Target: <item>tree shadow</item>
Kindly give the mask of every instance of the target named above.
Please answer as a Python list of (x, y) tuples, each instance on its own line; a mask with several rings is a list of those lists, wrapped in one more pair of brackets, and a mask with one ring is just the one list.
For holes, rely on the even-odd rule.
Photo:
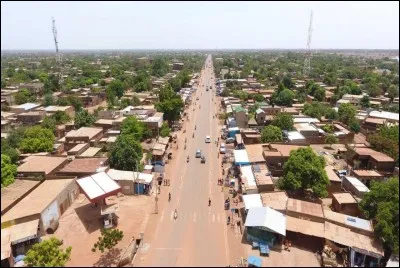
[(101, 256), (97, 262), (93, 264), (93, 267), (108, 267), (115, 266), (118, 264), (122, 250), (118, 248), (113, 248), (107, 252), (106, 253), (101, 255)]

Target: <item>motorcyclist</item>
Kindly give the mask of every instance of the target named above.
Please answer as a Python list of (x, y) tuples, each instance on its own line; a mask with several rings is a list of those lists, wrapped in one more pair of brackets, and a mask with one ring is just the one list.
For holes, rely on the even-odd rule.
[(167, 200), (171, 201), (171, 193), (169, 193), (169, 199)]
[(197, 125), (195, 125), (195, 131), (197, 129)]

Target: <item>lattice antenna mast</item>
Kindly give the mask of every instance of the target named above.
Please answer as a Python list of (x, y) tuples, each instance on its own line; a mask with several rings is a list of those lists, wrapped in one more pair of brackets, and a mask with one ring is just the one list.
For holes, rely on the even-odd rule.
[(304, 64), (304, 68), (303, 72), (304, 76), (308, 77), (310, 73), (311, 69), (311, 49), (312, 31), (313, 11), (311, 11), (310, 18), (310, 22), (308, 32), (307, 46), (307, 50)]
[(60, 87), (62, 88), (63, 80), (62, 68), (61, 66), (62, 60), (62, 56), (60, 52), (59, 52), (57, 36), (57, 31), (54, 18), (52, 18), (52, 28), (53, 34), (56, 50), (56, 62), (58, 69), (58, 78)]

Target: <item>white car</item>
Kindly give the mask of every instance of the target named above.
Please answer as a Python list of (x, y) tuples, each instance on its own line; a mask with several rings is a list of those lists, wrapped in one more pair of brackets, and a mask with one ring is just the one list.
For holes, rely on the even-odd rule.
[(225, 154), (226, 152), (225, 144), (223, 143), (221, 143), (220, 148), (220, 152), (221, 154)]
[(211, 139), (210, 136), (206, 136), (205, 141), (207, 143), (211, 143)]

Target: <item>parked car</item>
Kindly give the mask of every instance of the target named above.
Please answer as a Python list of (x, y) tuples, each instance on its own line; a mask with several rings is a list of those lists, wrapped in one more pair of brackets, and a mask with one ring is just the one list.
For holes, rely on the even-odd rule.
[(226, 142), (227, 144), (232, 143), (236, 140), (235, 139), (231, 137), (230, 137), (226, 139)]
[(201, 156), (201, 151), (202, 150), (198, 149), (197, 148), (195, 156), (196, 158), (200, 158)]
[(221, 154), (225, 154), (226, 152), (225, 144), (223, 143), (221, 143), (220, 148), (220, 152)]
[(205, 139), (206, 144), (207, 143), (211, 143), (211, 139), (210, 136), (207, 135)]

